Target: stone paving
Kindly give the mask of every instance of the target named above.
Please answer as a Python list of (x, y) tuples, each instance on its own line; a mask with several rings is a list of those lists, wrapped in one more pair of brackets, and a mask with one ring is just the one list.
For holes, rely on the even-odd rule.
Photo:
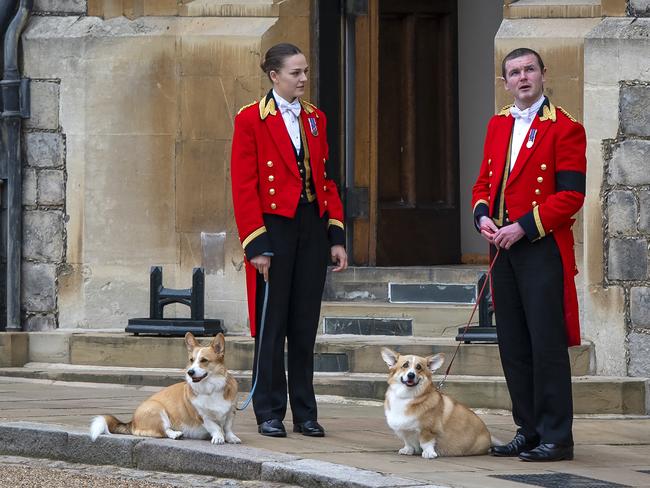
[[(237, 414), (234, 431), (243, 441), (242, 449), (253, 448), (301, 459), (305, 469), (299, 485), (320, 486), (315, 482), (310, 484), (310, 476), (319, 477), (318, 466), (330, 471), (339, 469), (327, 463), (334, 463), (392, 476), (396, 480), (412, 480), (401, 486), (448, 486), (468, 488), (513, 488), (531, 485), (495, 478), (494, 475), (566, 473), (631, 487), (650, 487), (650, 416), (579, 416), (575, 422), (576, 457), (573, 461), (543, 464), (525, 463), (518, 460), (484, 456), (427, 460), (417, 457), (399, 456), (396, 451), (402, 446), (386, 425), (382, 406), (380, 402), (347, 401), (340, 398), (319, 398), (319, 419), (328, 432), (326, 438), (314, 439), (291, 433), (284, 439), (267, 438), (257, 434), (252, 408)], [(110, 413), (128, 421), (135, 406), (158, 388), (57, 382), (0, 377), (0, 427), (18, 421), (58, 425), (73, 431), (85, 430), (91, 417), (98, 414)], [(479, 412), (495, 437), (508, 442), (515, 430), (508, 412)], [(351, 480), (339, 486), (392, 486), (377, 479), (363, 483)], [(180, 447), (191, 443), (193, 450), (205, 441), (178, 441), (164, 440), (164, 446)], [(219, 446), (225, 452), (235, 452), (236, 446)], [(290, 413), (284, 425), (290, 428)], [(568, 483), (565, 487), (588, 486)]]

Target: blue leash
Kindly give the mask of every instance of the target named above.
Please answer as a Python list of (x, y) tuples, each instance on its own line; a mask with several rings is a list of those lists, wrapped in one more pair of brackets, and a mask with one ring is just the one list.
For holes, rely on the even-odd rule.
[(261, 321), (260, 325), (258, 346), (257, 355), (257, 359), (255, 373), (255, 380), (252, 385), (251, 390), (248, 396), (241, 407), (235, 407), (239, 411), (245, 410), (252, 400), (259, 376), (259, 370), (260, 356), (262, 341), (268, 301), (269, 287), (268, 280), (265, 283), (264, 299), (263, 304)]

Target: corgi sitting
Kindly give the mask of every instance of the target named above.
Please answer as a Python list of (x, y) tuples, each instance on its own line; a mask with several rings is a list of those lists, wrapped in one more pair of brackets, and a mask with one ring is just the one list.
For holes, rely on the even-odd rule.
[(238, 389), (236, 380), (227, 370), (224, 365), (225, 340), (223, 334), (219, 333), (211, 342), (209, 346), (201, 346), (189, 331), (185, 336), (189, 360), (185, 375), (185, 381), (167, 387), (155, 394), (138, 406), (131, 422), (123, 423), (110, 414), (93, 418), (90, 428), (90, 434), (93, 441), (101, 434), (111, 433), (174, 439), (182, 438), (204, 439), (211, 438), (212, 444), (241, 443), (240, 439), (233, 433), (232, 428), (235, 412), (235, 401)]
[(491, 444), (491, 436), (484, 422), (471, 410), (438, 391), (432, 377), (432, 372), (438, 369), (444, 362), (444, 354), (438, 354), (425, 358), (413, 355), (402, 355), (383, 347), (380, 354), (390, 369), (384, 407), (388, 425), (404, 443), (404, 447), (399, 450), (399, 454), (406, 455), (421, 454), (423, 458), (431, 459), (440, 456), (461, 456), (487, 454)]

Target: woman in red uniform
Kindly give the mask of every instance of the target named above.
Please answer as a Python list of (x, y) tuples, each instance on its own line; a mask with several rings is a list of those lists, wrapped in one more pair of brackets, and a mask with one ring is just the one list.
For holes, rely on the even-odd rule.
[[(327, 177), (326, 166), (328, 155), (325, 114), (312, 104), (302, 99), (307, 81), (308, 67), (306, 58), (295, 45), (277, 44), (268, 50), (261, 67), (272, 83), (272, 88), (262, 99), (242, 108), (235, 119), (231, 163), (232, 189), (235, 217), (246, 260), (247, 286), (251, 333), (256, 338), (254, 377), (257, 383), (253, 401), (259, 434), (274, 437), (286, 437), (283, 422), (286, 412), (288, 387), (294, 430), (308, 436), (323, 437), (324, 429), (317, 421), (317, 409), (313, 386), (313, 354), (328, 259), (335, 263), (334, 272), (347, 268), (342, 204), (335, 183)], [(269, 281), (268, 302), (263, 334), (257, 334), (262, 316), (265, 281)], [(287, 343), (288, 385), (284, 365), (285, 338)]]

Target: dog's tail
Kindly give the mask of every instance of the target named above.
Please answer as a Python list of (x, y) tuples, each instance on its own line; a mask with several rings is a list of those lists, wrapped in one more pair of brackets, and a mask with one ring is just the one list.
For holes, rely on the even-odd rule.
[(491, 446), (500, 446), (504, 445), (504, 443), (498, 439), (493, 436), (491, 436)]
[(132, 422), (124, 423), (112, 415), (96, 416), (93, 419), (90, 426), (90, 434), (92, 441), (95, 441), (100, 434), (132, 434)]

